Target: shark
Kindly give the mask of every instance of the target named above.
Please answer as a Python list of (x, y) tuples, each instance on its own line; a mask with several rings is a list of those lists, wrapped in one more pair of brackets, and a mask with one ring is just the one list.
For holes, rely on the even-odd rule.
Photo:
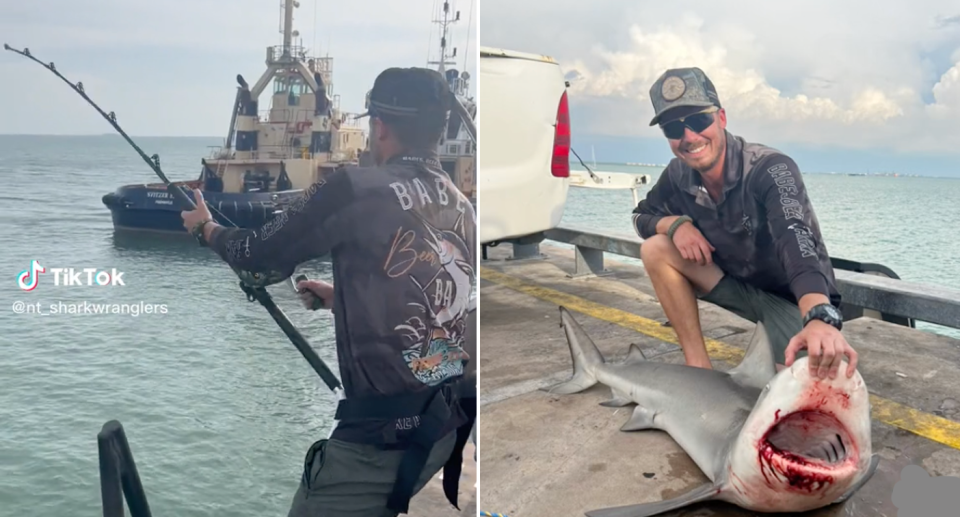
[(611, 389), (611, 398), (600, 405), (611, 407), (636, 406), (621, 430), (627, 432), (651, 430), (665, 431), (682, 448), (710, 481), (672, 499), (585, 511), (587, 517), (648, 517), (706, 501), (723, 501), (751, 511), (767, 513), (807, 511), (846, 501), (874, 476), (880, 457), (872, 453), (869, 393), (858, 370), (848, 379), (844, 362), (835, 379), (822, 379), (810, 374), (806, 355), (778, 373), (766, 329), (759, 322), (741, 362), (729, 372), (647, 360), (639, 346), (631, 344), (624, 362), (611, 365), (566, 308), (560, 306), (560, 318), (572, 358), (573, 372), (572, 378), (543, 390), (556, 394), (567, 395), (582, 392), (599, 383)]

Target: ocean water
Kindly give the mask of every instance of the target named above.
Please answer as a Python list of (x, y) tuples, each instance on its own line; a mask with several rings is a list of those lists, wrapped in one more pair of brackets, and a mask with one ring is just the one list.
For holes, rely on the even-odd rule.
[[(882, 264), (890, 268), (903, 280), (960, 290), (960, 233), (955, 226), (960, 218), (960, 179), (917, 177), (853, 176), (815, 173), (805, 173), (804, 178), (830, 256), (856, 261)], [(605, 191), (571, 187), (568, 202), (561, 224), (634, 235), (631, 214), (634, 204), (631, 192), (626, 190)], [(651, 182), (640, 189), (641, 199), (660, 176), (661, 168), (599, 163), (595, 166), (588, 164), (595, 171), (626, 172), (651, 175)], [(960, 330), (918, 322), (917, 327), (923, 330), (960, 338)], [(482, 217), (482, 198), (479, 210)]]
[[(116, 235), (101, 196), (124, 184), (159, 181), (137, 154), (119, 137), (0, 137), (0, 175), (6, 187), (0, 194), (0, 260), (2, 309), (0, 320), (0, 516), (102, 515), (96, 437), (104, 423), (117, 418), (124, 426), (154, 515), (185, 516), (231, 515), (242, 516), (285, 515), (299, 482), (304, 455), (311, 443), (328, 435), (335, 403), (334, 397), (259, 303), (247, 301), (232, 270), (214, 254), (188, 238), (135, 237)], [(327, 363), (337, 372), (332, 317), (325, 311), (305, 311), (288, 284), (269, 287), (274, 299)], [(196, 179), (208, 145), (219, 145), (217, 139), (135, 138), (149, 156), (157, 152), (170, 180)], [(33, 259), (45, 267), (97, 268), (122, 272), (125, 286), (54, 286), (51, 274), (41, 275), (39, 286), (31, 293), (19, 290), (15, 276), (29, 267)], [(68, 314), (69, 308), (84, 303), (154, 305), (151, 314)], [(59, 314), (15, 314), (15, 302), (52, 304), (61, 310)], [(306, 264), (299, 270), (312, 278), (331, 278), (325, 263)]]

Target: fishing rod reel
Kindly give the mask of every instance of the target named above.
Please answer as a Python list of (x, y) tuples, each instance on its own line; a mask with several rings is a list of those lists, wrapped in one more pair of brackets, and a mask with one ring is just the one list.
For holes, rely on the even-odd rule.
[[(325, 300), (311, 291), (311, 304), (310, 309), (314, 311), (322, 309), (325, 304)], [(307, 290), (298, 290), (297, 285), (301, 282), (308, 281), (308, 276), (301, 274), (294, 278), (291, 274), (290, 279), (291, 283), (295, 291), (299, 294)]]

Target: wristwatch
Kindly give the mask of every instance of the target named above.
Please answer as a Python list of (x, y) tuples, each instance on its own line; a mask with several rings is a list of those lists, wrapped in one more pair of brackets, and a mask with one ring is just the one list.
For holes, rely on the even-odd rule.
[(838, 309), (829, 303), (826, 303), (813, 306), (803, 319), (803, 325), (804, 327), (811, 321), (815, 319), (822, 321), (840, 330), (842, 329), (843, 321), (842, 315)]

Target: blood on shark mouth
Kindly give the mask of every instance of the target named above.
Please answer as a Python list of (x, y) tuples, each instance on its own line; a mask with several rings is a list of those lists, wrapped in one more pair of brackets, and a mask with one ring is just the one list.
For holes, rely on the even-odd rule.
[(841, 478), (845, 477), (856, 470), (858, 452), (844, 425), (833, 415), (817, 410), (802, 410), (784, 416), (770, 428), (760, 442), (758, 449), (758, 458), (761, 472), (769, 486), (783, 486), (794, 491), (809, 493), (821, 492)]

